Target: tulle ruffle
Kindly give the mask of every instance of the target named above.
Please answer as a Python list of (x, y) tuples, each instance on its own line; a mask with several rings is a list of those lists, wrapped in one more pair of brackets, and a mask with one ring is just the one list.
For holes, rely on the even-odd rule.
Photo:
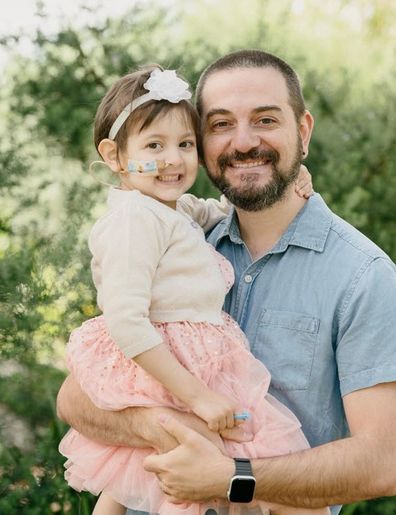
[[(204, 323), (183, 322), (154, 324), (171, 351), (187, 369), (212, 389), (229, 397), (239, 404), (241, 411), (248, 411), (251, 417), (245, 424), (246, 430), (254, 435), (253, 440), (241, 443), (225, 441), (226, 452), (231, 456), (250, 457), (267, 457), (281, 455), (308, 448), (308, 444), (301, 430), (298, 420), (291, 412), (268, 393), (270, 374), (264, 365), (253, 357), (247, 349), (245, 337), (235, 322), (228, 315), (223, 314), (224, 324), (220, 326)], [(159, 487), (155, 476), (144, 471), (142, 461), (153, 451), (132, 448), (107, 446), (91, 441), (71, 428), (61, 443), (59, 451), (67, 457), (65, 476), (71, 486), (77, 490), (87, 490), (95, 494), (104, 491), (126, 507), (163, 515), (202, 515), (210, 506), (195, 505), (169, 505)], [(86, 322), (72, 333), (68, 348), (68, 363), (71, 371), (83, 389), (98, 407), (109, 410), (118, 410), (131, 406), (167, 406), (187, 411), (189, 409), (131, 360), (126, 358), (109, 336), (102, 316)], [(267, 512), (267, 507), (261, 503), (242, 507), (232, 504), (232, 510), (217, 501), (212, 507), (220, 514), (262, 514)]]

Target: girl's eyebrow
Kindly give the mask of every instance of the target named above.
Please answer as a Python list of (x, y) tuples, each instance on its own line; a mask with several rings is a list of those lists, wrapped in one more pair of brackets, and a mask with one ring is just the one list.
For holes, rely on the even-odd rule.
[[(169, 134), (170, 136), (170, 132), (166, 132), (162, 133), (151, 133), (146, 135), (148, 136), (145, 136), (145, 139), (158, 138), (163, 138), (168, 136)], [(195, 138), (195, 134), (193, 131), (189, 131), (185, 133), (184, 132), (181, 136), (181, 139), (194, 136)]]

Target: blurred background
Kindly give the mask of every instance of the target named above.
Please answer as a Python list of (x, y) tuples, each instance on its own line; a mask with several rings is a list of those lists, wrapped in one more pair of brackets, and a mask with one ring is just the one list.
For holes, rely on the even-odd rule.
[[(307, 103), (316, 120), (308, 163), (316, 189), (334, 210), (372, 239), (395, 260), (396, 254), (396, 3), (392, 0), (243, 0), (71, 1), (13, 1), (3, 5), (0, 23), (0, 447), (0, 514), (90, 514), (94, 500), (89, 494), (78, 494), (67, 487), (63, 479), (63, 459), (58, 455), (57, 444), (67, 428), (55, 416), (55, 395), (65, 375), (64, 349), (71, 328), (97, 313), (86, 239), (91, 222), (103, 208), (106, 190), (88, 175), (88, 163), (96, 157), (92, 142), (92, 123), (96, 107), (107, 88), (116, 78), (141, 64), (156, 62), (167, 68), (180, 70), (194, 87), (203, 68), (220, 55), (235, 49), (253, 47), (276, 53), (290, 63), (300, 74)], [(343, 507), (342, 514), (396, 514), (396, 499), (387, 498)], [(202, 172), (193, 191), (200, 196), (217, 195)]]

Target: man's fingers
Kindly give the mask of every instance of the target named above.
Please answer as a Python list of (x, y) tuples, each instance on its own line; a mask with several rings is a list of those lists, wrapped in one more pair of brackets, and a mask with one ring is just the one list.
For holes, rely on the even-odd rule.
[(198, 436), (198, 433), (197, 433), (182, 423), (177, 420), (173, 417), (167, 417), (165, 418), (161, 417), (160, 422), (161, 426), (172, 436), (180, 443), (178, 444), (189, 442), (193, 438)]
[(166, 455), (159, 455), (151, 454), (144, 459), (143, 464), (145, 470), (149, 472), (152, 472), (156, 474), (159, 474), (165, 470), (164, 461), (164, 456)]

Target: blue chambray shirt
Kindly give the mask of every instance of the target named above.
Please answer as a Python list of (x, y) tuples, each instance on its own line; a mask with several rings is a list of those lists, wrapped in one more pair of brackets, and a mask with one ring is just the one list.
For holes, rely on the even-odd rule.
[[(302, 423), (302, 428), (312, 447), (347, 436), (348, 429), (341, 397), (356, 390), (396, 380), (396, 269), (389, 257), (371, 241), (329, 209), (318, 193), (310, 198), (272, 250), (253, 263), (248, 250), (241, 238), (234, 212), (213, 229), (207, 239), (233, 264), (236, 282), (226, 298), (225, 308), (241, 326), (248, 338), (253, 354), (267, 366), (272, 376), (270, 392), (293, 411)], [(332, 507), (332, 514), (338, 514), (341, 507)]]

